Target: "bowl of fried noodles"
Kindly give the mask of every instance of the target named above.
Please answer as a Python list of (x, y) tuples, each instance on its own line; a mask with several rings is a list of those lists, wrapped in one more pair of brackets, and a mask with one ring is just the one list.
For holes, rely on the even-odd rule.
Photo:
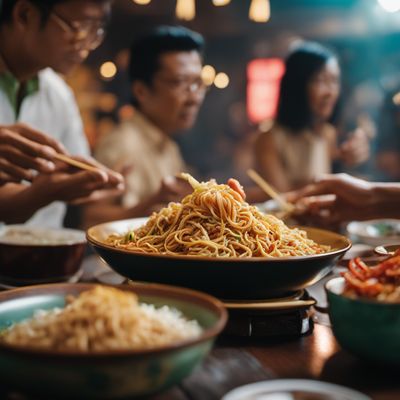
[(349, 261), (348, 270), (344, 272), (342, 277), (334, 278), (326, 283), (326, 288), (329, 305), (329, 313), (334, 334), (339, 343), (342, 347), (360, 358), (377, 363), (400, 364), (400, 251), (393, 256), (373, 265), (366, 264), (359, 257)]
[(30, 395), (55, 399), (120, 398), (136, 398), (158, 392), (178, 383), (200, 363), (212, 347), (214, 339), (223, 328), (227, 318), (226, 311), (218, 300), (207, 295), (186, 289), (160, 285), (134, 285), (108, 286), (92, 284), (50, 284), (11, 290), (0, 294), (0, 387)]
[(338, 234), (314, 228), (289, 228), (285, 223), (274, 216), (261, 213), (257, 208), (248, 204), (240, 184), (235, 180), (229, 180), (227, 184), (218, 184), (213, 180), (200, 183), (190, 176), (186, 176), (194, 191), (184, 198), (181, 203), (171, 203), (160, 211), (152, 214), (148, 219), (136, 219), (116, 221), (95, 226), (87, 230), (87, 239), (101, 257), (118, 273), (132, 280), (163, 283), (187, 287), (207, 292), (223, 299), (260, 299), (284, 296), (312, 284), (324, 276), (351, 245), (348, 239)]

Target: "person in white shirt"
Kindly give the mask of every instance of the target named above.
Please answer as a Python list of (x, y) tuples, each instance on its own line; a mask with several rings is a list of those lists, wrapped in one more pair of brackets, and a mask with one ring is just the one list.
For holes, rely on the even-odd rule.
[[(0, 137), (10, 137), (10, 131), (31, 141), (39, 138), (31, 132), (43, 132), (52, 137), (46, 143), (56, 151), (67, 152), (75, 156), (88, 157), (89, 149), (83, 130), (82, 123), (73, 94), (62, 78), (57, 73), (65, 74), (86, 58), (90, 51), (100, 44), (104, 36), (104, 27), (110, 13), (111, 0), (9, 0), (1, 3), (0, 19)], [(29, 184), (18, 181), (5, 183), (5, 180), (16, 180), (9, 165), (17, 163), (30, 167), (21, 158), (20, 147), (15, 146), (15, 134), (14, 143), (7, 147), (3, 141), (0, 145), (0, 166), (3, 177), (0, 188), (0, 220), (7, 223), (24, 222), (35, 225), (55, 227), (61, 227), (66, 208), (65, 202), (82, 202), (96, 199), (106, 194), (108, 189), (118, 189), (122, 183), (121, 176), (101, 167), (98, 172), (88, 171), (78, 171), (58, 162), (52, 162), (50, 154), (41, 153), (41, 167), (36, 166), (37, 175), (19, 176), (26, 181), (33, 181)]]

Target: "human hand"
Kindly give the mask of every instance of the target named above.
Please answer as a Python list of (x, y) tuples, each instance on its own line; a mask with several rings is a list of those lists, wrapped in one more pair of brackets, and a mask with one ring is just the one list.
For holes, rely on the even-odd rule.
[(63, 145), (52, 138), (24, 124), (16, 124), (7, 126), (0, 126), (0, 185), (9, 182), (18, 182), (22, 180), (32, 181), (35, 175), (34, 171), (42, 172), (46, 173), (54, 171), (55, 167), (53, 160), (53, 156), (55, 152), (65, 153), (66, 151)]
[(369, 138), (366, 132), (362, 128), (357, 128), (344, 143), (340, 146), (339, 151), (339, 155), (341, 159), (345, 165), (350, 167), (358, 165), (368, 160), (370, 153), (370, 149)]
[(49, 174), (39, 174), (33, 181), (31, 188), (39, 197), (45, 196), (45, 202), (49, 203), (56, 200), (68, 202), (75, 204), (81, 204), (95, 201), (115, 195), (120, 195), (124, 188), (124, 181), (121, 175), (111, 170), (94, 160), (80, 157), (72, 157), (77, 160), (96, 167), (98, 171), (83, 171), (68, 165), (61, 162), (57, 162), (55, 171)]
[(190, 185), (186, 180), (179, 177), (171, 176), (166, 176), (162, 181), (158, 192), (156, 198), (159, 203), (180, 202), (185, 196), (193, 192), (193, 189)]
[(286, 194), (286, 199), (296, 204), (296, 218), (317, 225), (329, 227), (351, 219), (364, 219), (368, 218), (373, 214), (375, 206), (378, 200), (372, 183), (351, 176), (346, 174), (335, 174), (333, 175), (325, 175), (318, 179), (313, 183), (297, 191), (291, 192)]

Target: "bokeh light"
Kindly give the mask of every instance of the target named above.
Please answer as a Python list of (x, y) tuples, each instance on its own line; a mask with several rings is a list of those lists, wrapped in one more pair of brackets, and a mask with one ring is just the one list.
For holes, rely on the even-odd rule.
[(201, 76), (203, 81), (205, 85), (209, 86), (213, 84), (216, 74), (215, 68), (213, 66), (209, 65), (204, 65), (202, 69)]
[(216, 75), (214, 80), (214, 84), (217, 88), (222, 89), (226, 88), (229, 84), (229, 78), (227, 74), (223, 72), (221, 72)]
[(101, 76), (105, 79), (109, 79), (113, 78), (116, 74), (117, 72), (117, 68), (115, 64), (111, 61), (107, 61), (102, 64), (100, 68), (100, 72)]

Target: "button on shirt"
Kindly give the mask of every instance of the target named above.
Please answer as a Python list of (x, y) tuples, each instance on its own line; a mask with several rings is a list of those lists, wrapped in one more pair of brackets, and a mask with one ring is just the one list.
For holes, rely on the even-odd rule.
[(140, 112), (136, 111), (132, 119), (123, 123), (114, 131), (102, 138), (96, 148), (95, 157), (110, 168), (121, 172), (126, 171), (126, 192), (123, 198), (123, 205), (129, 207), (133, 206), (157, 192), (160, 187), (163, 178), (186, 170), (185, 164), (183, 160), (178, 146), (168, 135), (164, 133)]
[[(89, 155), (89, 148), (83, 130), (82, 121), (72, 92), (63, 79), (50, 68), (42, 70), (36, 78), (26, 83), (26, 92), (18, 110), (16, 104), (16, 95), (19, 83), (15, 79), (0, 63), (0, 125), (11, 125), (19, 122), (24, 123), (55, 138), (63, 144), (71, 154), (85, 156)], [(37, 211), (26, 223), (30, 225), (46, 227), (61, 227), (65, 213), (66, 207), (63, 202), (53, 202), (53, 203)]]

